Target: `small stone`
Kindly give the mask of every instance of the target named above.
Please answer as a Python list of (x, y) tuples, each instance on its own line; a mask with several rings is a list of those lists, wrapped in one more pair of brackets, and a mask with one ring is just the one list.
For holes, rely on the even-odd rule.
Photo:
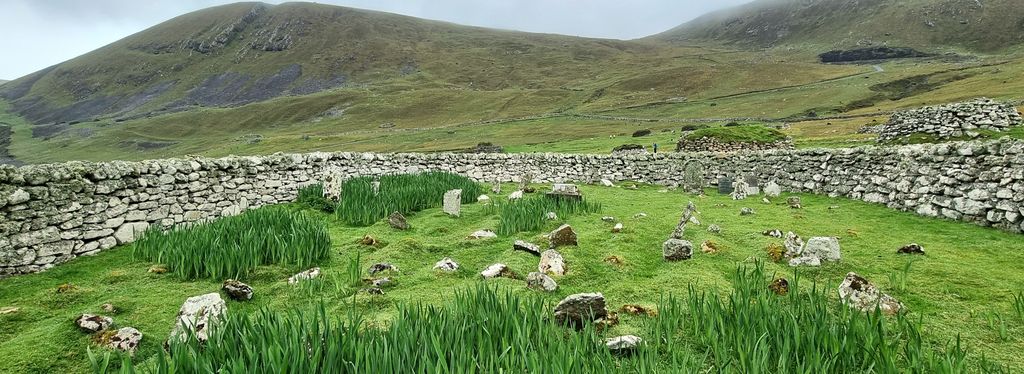
[(601, 181), (600, 182), (602, 186), (609, 187), (614, 187), (614, 183), (607, 179), (601, 179)]
[(466, 238), (476, 240), (497, 238), (497, 234), (490, 230), (477, 230)]
[(481, 204), (489, 204), (491, 201), (490, 197), (486, 195), (481, 195), (477, 198), (477, 202)]
[(407, 221), (406, 217), (399, 212), (395, 210), (388, 218), (389, 225), (393, 228), (399, 230), (407, 230), (411, 228)]
[(389, 286), (392, 282), (391, 278), (387, 277), (382, 277), (384, 278), (375, 279), (371, 280), (370, 283), (374, 288), (379, 288), (377, 289), (383, 288)]
[(898, 249), (897, 253), (902, 254), (924, 255), (925, 253), (923, 247), (916, 243), (912, 243)]
[(546, 219), (549, 220), (557, 220), (558, 218), (557, 214), (554, 212), (548, 212), (546, 215)]
[(510, 200), (520, 200), (522, 199), (524, 195), (524, 191), (522, 190), (518, 190), (513, 192), (508, 196), (509, 201)]
[(697, 216), (690, 216), (689, 220), (687, 221), (691, 224), (692, 224), (696, 226), (700, 226), (701, 224), (701, 222), (695, 217)]
[(646, 308), (642, 306), (634, 304), (625, 304), (620, 309), (621, 312), (633, 315), (642, 316), (648, 316), (652, 317), (658, 314), (652, 309)]
[(786, 238), (784, 242), (784, 246), (786, 250), (786, 256), (790, 257), (794, 257), (800, 255), (804, 246), (803, 240), (796, 234), (792, 232), (788, 232), (786, 235)]
[(254, 291), (250, 286), (242, 282), (232, 279), (228, 279), (223, 283), (222, 288), (228, 295), (232, 299), (238, 301), (246, 301), (252, 299)]
[(315, 267), (308, 270), (298, 273), (294, 275), (288, 279), (288, 283), (293, 285), (298, 283), (302, 281), (313, 279), (319, 277), (321, 271), (319, 267)]
[(741, 207), (740, 214), (741, 216), (745, 216), (754, 215), (755, 213), (753, 209), (747, 207), (743, 207), (742, 209)]
[(129, 327), (125, 327), (117, 330), (115, 334), (103, 337), (103, 345), (113, 349), (133, 354), (143, 338), (143, 334), (135, 328)]
[(367, 288), (364, 288), (360, 290), (367, 293), (367, 294), (374, 295), (384, 295), (384, 291), (381, 288), (377, 287), (371, 287)]
[(17, 189), (12, 193), (8, 196), (7, 200), (9, 205), (15, 205), (23, 203), (29, 201), (30, 197), (29, 193), (21, 189)]
[(104, 311), (108, 313), (115, 314), (119, 311), (117, 309), (113, 304), (107, 303), (102, 305), (101, 304), (101, 309)]
[(513, 245), (513, 250), (526, 252), (533, 255), (537, 256), (541, 256), (541, 250), (540, 246), (524, 241), (520, 240), (516, 240)]
[(372, 236), (368, 234), (364, 235), (359, 241), (359, 244), (366, 246), (375, 246), (378, 244), (378, 240)]
[(639, 219), (646, 218), (648, 214), (641, 212), (634, 215), (633, 214), (633, 219)]
[(788, 206), (793, 209), (802, 209), (802, 207), (801, 198), (797, 196), (790, 196), (792, 197), (788, 197), (787, 202)]
[(172, 339), (177, 339), (184, 341), (194, 334), (198, 341), (203, 342), (209, 340), (209, 334), (213, 325), (220, 322), (227, 309), (226, 304), (217, 292), (188, 298), (179, 310), (176, 324), (170, 335)]
[(777, 295), (784, 296), (788, 294), (789, 290), (789, 286), (788, 281), (784, 278), (777, 278), (773, 280), (769, 286), (770, 290)]
[(367, 272), (371, 275), (374, 275), (385, 271), (398, 273), (399, 271), (398, 267), (392, 264), (388, 263), (377, 263), (372, 265), (371, 265)]
[(688, 241), (680, 239), (670, 238), (663, 243), (663, 258), (668, 261), (677, 261), (690, 259), (692, 257), (693, 247), (692, 243)]
[(775, 238), (782, 238), (783, 234), (781, 230), (775, 229), (770, 229), (772, 230), (767, 230), (763, 232), (762, 231), (762, 235)]
[(888, 295), (883, 293), (874, 285), (864, 278), (850, 271), (838, 288), (839, 296), (843, 303), (855, 309), (866, 312), (874, 311), (877, 306), (885, 315), (892, 315), (896, 314), (903, 309), (903, 305), (896, 299)]
[(715, 224), (710, 224), (712, 225), (709, 225), (707, 230), (709, 233), (716, 234), (720, 234), (721, 232), (721, 228), (719, 225)]
[(769, 243), (766, 249), (767, 254), (769, 258), (772, 261), (777, 263), (782, 261), (786, 256), (786, 249), (782, 246), (776, 243)]
[(548, 237), (549, 239), (551, 248), (557, 248), (563, 246), (576, 246), (578, 245), (576, 233), (570, 225), (565, 224), (550, 233)]
[(158, 274), (163, 274), (168, 272), (167, 266), (163, 265), (152, 265), (148, 270), (149, 273)]
[(459, 266), (453, 259), (449, 257), (445, 257), (436, 263), (433, 269), (438, 270), (445, 272), (453, 272), (458, 270)]
[(621, 233), (621, 232), (624, 228), (624, 227), (622, 223), (617, 223), (611, 230), (612, 233)]
[(610, 223), (615, 221), (616, 220), (615, 217), (608, 216), (604, 216), (601, 220), (604, 222), (606, 222)]
[(771, 203), (771, 201), (767, 198), (762, 198), (762, 203), (766, 205), (770, 205)]
[(82, 331), (90, 333), (95, 333), (103, 331), (109, 328), (113, 323), (113, 319), (109, 317), (89, 314), (82, 314), (75, 321), (76, 326)]
[(604, 318), (608, 316), (605, 300), (601, 293), (582, 293), (568, 296), (557, 304), (554, 310), (554, 317), (557, 322), (564, 325), (568, 325), (578, 328), (582, 328), (585, 323), (596, 321)]
[(56, 292), (57, 294), (61, 294), (68, 293), (75, 291), (79, 288), (73, 284), (67, 283), (66, 284), (62, 284), (57, 287)]
[(702, 252), (711, 254), (716, 253), (720, 250), (718, 244), (712, 241), (708, 240), (707, 240), (703, 242), (702, 241), (701, 248)]
[(542, 273), (558, 276), (563, 276), (566, 272), (566, 267), (564, 259), (559, 252), (553, 249), (549, 249), (541, 254), (541, 257), (538, 266), (538, 271)]
[(501, 277), (515, 278), (515, 274), (510, 270), (506, 264), (497, 263), (489, 266), (484, 270), (480, 273), (482, 277), (486, 279), (490, 279), (494, 278)]
[(547, 292), (553, 292), (557, 290), (558, 286), (556, 282), (552, 278), (545, 274), (540, 272), (530, 272), (526, 278), (526, 283), (528, 288), (540, 290)]
[(3, 307), (1, 308), (0, 309), (0, 315), (9, 315), (17, 313), (21, 310), (17, 307)]
[(624, 335), (608, 339), (606, 343), (607, 348), (614, 354), (619, 355), (628, 355), (633, 353), (641, 345), (643, 340), (641, 338), (634, 335)]

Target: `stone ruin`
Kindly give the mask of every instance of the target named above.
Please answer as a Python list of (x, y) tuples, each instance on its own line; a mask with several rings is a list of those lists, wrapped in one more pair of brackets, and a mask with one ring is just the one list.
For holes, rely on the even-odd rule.
[(887, 142), (910, 136), (914, 134), (926, 134), (933, 135), (941, 139), (968, 137), (974, 138), (981, 135), (979, 130), (987, 130), (999, 132), (1005, 131), (1012, 126), (1019, 126), (1022, 122), (1022, 116), (1012, 104), (1002, 103), (986, 98), (981, 98), (971, 101), (919, 108), (894, 113), (886, 124), (881, 128), (877, 140), (881, 142)]

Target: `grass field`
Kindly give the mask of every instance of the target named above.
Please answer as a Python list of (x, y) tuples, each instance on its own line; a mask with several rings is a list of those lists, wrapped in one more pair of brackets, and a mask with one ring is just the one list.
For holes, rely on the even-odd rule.
[[(635, 190), (584, 186), (583, 191), (589, 200), (602, 204), (600, 213), (574, 215), (566, 220), (579, 234), (580, 246), (561, 248), (570, 272), (557, 280), (561, 288), (553, 294), (539, 294), (525, 288), (522, 281), (499, 279), (483, 282), (518, 296), (541, 297), (551, 303), (577, 292), (603, 292), (613, 310), (627, 303), (655, 307), (666, 294), (680, 295), (688, 286), (725, 296), (732, 288), (731, 280), (738, 266), (766, 260), (765, 246), (782, 241), (759, 234), (768, 229), (792, 230), (804, 237), (833, 236), (840, 237), (844, 260), (818, 269), (800, 269), (805, 287), (814, 282), (836, 299), (835, 288), (849, 270), (863, 275), (906, 304), (912, 318), (922, 320), (924, 341), (938, 349), (960, 336), (973, 364), (983, 356), (1019, 372), (1024, 366), (1018, 354), (1024, 347), (1024, 323), (1012, 308), (1013, 295), (1024, 291), (1024, 276), (1018, 270), (1024, 261), (1024, 245), (1018, 235), (963, 223), (924, 218), (874, 205), (837, 198), (802, 195), (804, 210), (792, 210), (781, 200), (767, 206), (755, 198), (737, 202), (716, 194), (698, 198), (649, 186)], [(243, 279), (257, 290), (252, 302), (227, 302), (230, 313), (253, 313), (264, 307), (279, 311), (325, 305), (328, 314), (344, 316), (354, 304), (370, 326), (389, 326), (402, 304), (450, 305), (456, 293), (471, 290), (480, 285), (479, 270), (500, 261), (522, 275), (536, 268), (538, 258), (511, 249), (515, 238), (542, 243), (541, 235), (563, 222), (554, 220), (539, 231), (487, 241), (467, 240), (466, 235), (483, 228), (497, 229), (500, 220), (483, 205), (464, 205), (461, 218), (450, 218), (435, 208), (409, 215), (410, 231), (395, 231), (382, 222), (368, 227), (347, 227), (325, 213), (332, 244), (330, 259), (323, 265), (323, 279), (292, 287), (285, 282), (292, 271), (276, 265), (262, 266)], [(112, 303), (121, 311), (113, 315), (117, 325), (136, 327), (146, 335), (134, 360), (144, 363), (158, 353), (174, 322), (175, 313), (187, 297), (218, 291), (221, 279), (180, 280), (177, 276), (147, 273), (151, 263), (133, 260), (131, 245), (77, 260), (43, 273), (0, 280), (0, 306), (21, 308), (17, 313), (0, 315), (0, 357), (0, 372), (88, 372), (89, 337), (76, 329), (71, 321), (80, 313), (99, 313), (101, 304)], [(687, 201), (696, 202), (702, 226), (690, 226), (685, 236), (697, 245), (710, 238), (723, 250), (714, 254), (695, 253), (692, 260), (671, 263), (661, 260), (661, 244), (674, 227)], [(384, 296), (370, 296), (347, 286), (349, 261), (358, 256), (363, 271), (375, 262), (390, 262), (402, 269)], [(621, 324), (601, 334), (606, 337), (644, 332), (645, 317), (621, 315)], [(452, 257), (462, 268), (454, 274), (440, 274), (430, 269), (442, 257)], [(896, 256), (896, 249), (913, 241), (925, 247), (926, 257)], [(792, 278), (793, 268), (768, 262), (765, 271)], [(600, 221), (602, 216), (614, 216), (626, 226), (622, 233), (610, 234), (612, 224)], [(357, 242), (367, 233), (382, 242), (375, 247), (365, 247)], [(723, 233), (716, 235), (705, 231), (708, 224), (720, 224)], [(603, 261), (610, 256), (620, 256), (624, 263), (616, 266)], [(739, 216), (740, 207), (755, 208), (757, 215)], [(69, 292), (55, 292), (62, 283), (75, 285)], [(645, 218), (632, 218), (643, 211)], [(912, 261), (909, 272), (902, 271)]]

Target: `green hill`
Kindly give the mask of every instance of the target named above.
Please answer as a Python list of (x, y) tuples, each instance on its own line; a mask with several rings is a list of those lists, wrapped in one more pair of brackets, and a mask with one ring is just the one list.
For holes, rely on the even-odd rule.
[(934, 51), (962, 50), (978, 52), (994, 52), (1024, 44), (1024, 9), (1018, 0), (758, 0), (745, 5), (708, 14), (671, 30), (651, 37), (651, 39), (690, 44), (712, 42), (737, 46), (762, 48), (779, 46), (810, 45), (820, 47), (821, 51), (883, 45), (915, 48)]

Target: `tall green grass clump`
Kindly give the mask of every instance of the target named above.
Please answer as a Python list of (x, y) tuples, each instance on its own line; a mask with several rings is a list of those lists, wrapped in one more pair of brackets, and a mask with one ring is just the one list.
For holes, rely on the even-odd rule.
[(497, 210), (500, 220), (496, 232), (502, 235), (509, 235), (521, 232), (529, 232), (541, 229), (547, 221), (546, 213), (555, 212), (559, 218), (566, 218), (572, 215), (598, 212), (602, 209), (599, 203), (589, 201), (585, 199), (553, 198), (546, 196), (531, 196), (526, 198), (496, 204), (490, 209)]
[(156, 228), (148, 230), (134, 245), (134, 257), (167, 265), (168, 270), (186, 279), (209, 278), (242, 278), (261, 265), (279, 264), (292, 266), (296, 269), (309, 268), (330, 257), (330, 239), (325, 222), (301, 212), (295, 212), (279, 207), (268, 207), (246, 212), (237, 216), (223, 218), (208, 224), (176, 226), (165, 232)]
[(483, 190), (481, 186), (466, 177), (450, 173), (436, 172), (380, 176), (378, 192), (374, 194), (373, 177), (360, 177), (346, 181), (342, 186), (341, 198), (336, 208), (337, 217), (347, 224), (359, 226), (369, 226), (396, 211), (407, 214), (431, 208), (436, 208), (442, 205), (444, 192), (458, 188), (463, 191), (461, 197), (463, 203), (474, 203)]
[(328, 213), (334, 213), (336, 203), (330, 199), (324, 196), (324, 189), (322, 184), (318, 183), (303, 187), (298, 190), (297, 202), (300, 204), (310, 208)]

